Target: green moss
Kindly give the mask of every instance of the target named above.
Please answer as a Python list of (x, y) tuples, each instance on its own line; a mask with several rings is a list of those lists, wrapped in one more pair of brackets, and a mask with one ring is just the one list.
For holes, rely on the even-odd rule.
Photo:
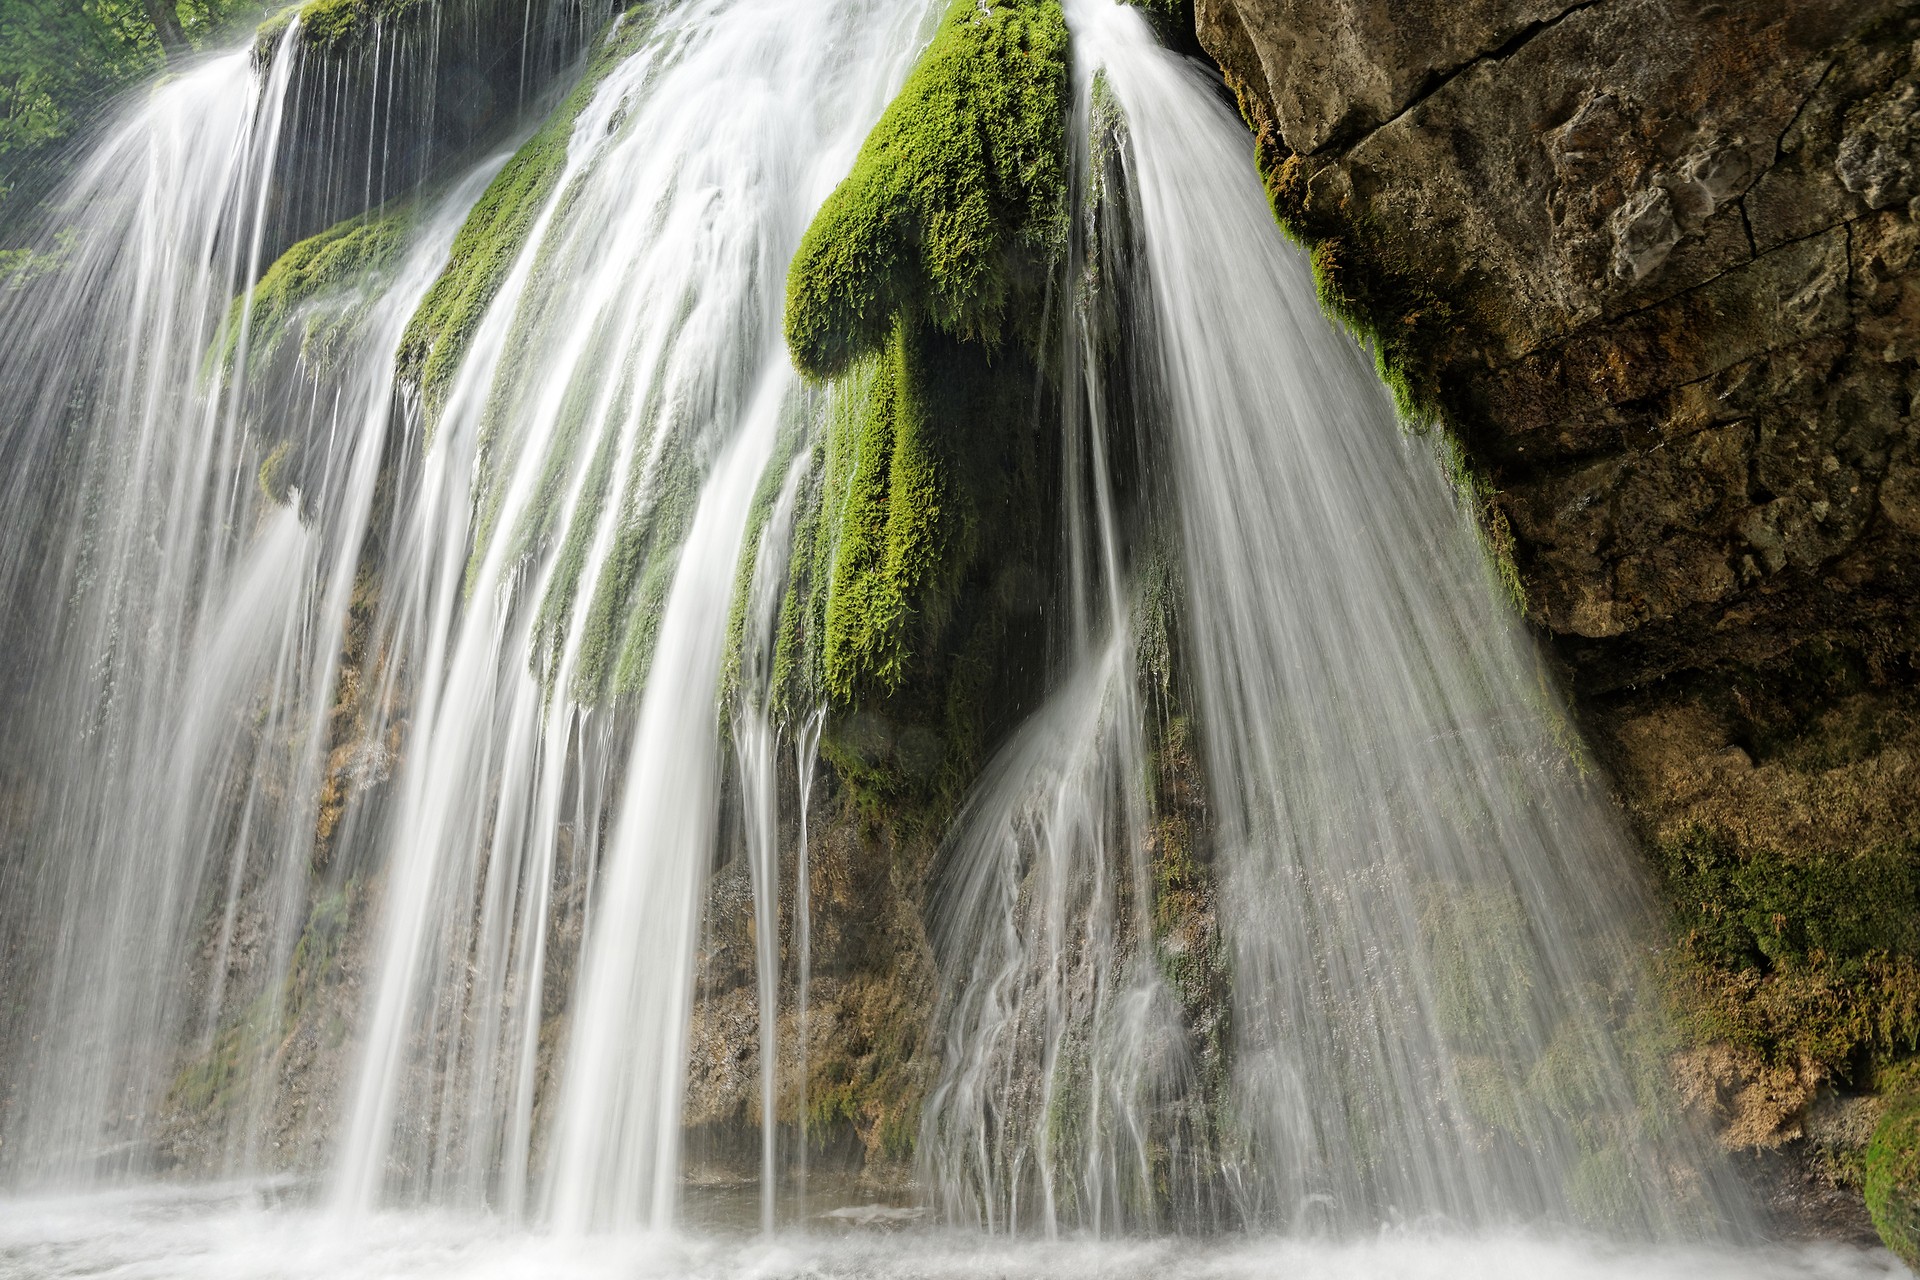
[(453, 378), (482, 318), (507, 278), (566, 169), (567, 156), (575, 122), (608, 73), (634, 51), (649, 24), (637, 19), (623, 22), (611, 38), (601, 41), (581, 82), (496, 175), (455, 237), (446, 266), (407, 325), (397, 359), (400, 378), (419, 391), (429, 441)]
[(301, 26), (300, 41), (307, 49), (332, 57), (359, 51), (378, 31), (390, 34), (396, 22), (431, 10), (430, 0), (307, 0), (303, 3), (290, 5), (262, 21), (256, 28), (251, 52), (255, 66), (263, 70), (270, 66), (289, 27), (297, 17)]
[[(789, 416), (783, 423), (773, 453), (763, 471), (751, 503), (735, 577), (719, 699), (722, 709), (735, 706), (741, 697), (748, 613), (755, 603), (751, 597), (760, 556), (768, 549), (762, 546), (768, 525), (806, 437), (806, 422), (803, 416)], [(789, 546), (804, 545), (793, 538), (789, 530)], [(731, 719), (723, 715), (723, 724)]]
[(836, 416), (827, 444), (827, 473), (809, 585), (817, 594), (820, 690), (834, 712), (822, 749), (844, 777), (877, 802), (895, 803), (939, 789), (962, 791), (998, 717), (1010, 710), (1007, 638), (1031, 608), (1022, 581), (1044, 581), (1051, 529), (1039, 502), (1052, 464), (1033, 432), (1037, 375), (1030, 361), (1014, 350), (990, 367), (979, 348), (903, 322), (886, 352), (863, 369), (864, 396)]
[(299, 13), (300, 5), (290, 5), (260, 23), (256, 29), (252, 51), (252, 58), (255, 66), (263, 71), (269, 66), (294, 18)]
[(826, 427), (813, 446), (808, 472), (797, 498), (787, 588), (781, 604), (774, 650), (773, 695), (783, 717), (793, 724), (827, 702), (824, 661), (827, 604), (838, 549), (839, 531), (857, 452), (854, 447), (870, 396), (872, 362), (835, 381), (827, 390), (820, 410)]
[(248, 341), (251, 361), (257, 365), (275, 358), (289, 340), (298, 340), (297, 354), (313, 368), (332, 368), (374, 301), (375, 287), (401, 255), (413, 224), (413, 205), (395, 207), (381, 215), (352, 218), (293, 245), (273, 263), (248, 295), (234, 301), (216, 354), (217, 368), (230, 373), (240, 340), (243, 316), (249, 306)]
[(692, 519), (701, 477), (697, 464), (683, 438), (667, 444), (651, 477), (636, 477), (629, 491), (631, 496), (593, 590), (575, 677), (574, 697), (587, 703), (639, 690), (650, 662), (660, 613), (672, 581), (677, 550)]
[(302, 40), (308, 48), (329, 53), (337, 53), (357, 48), (377, 31), (416, 10), (424, 10), (427, 6), (426, 0), (309, 0), (298, 9)]
[(1920, 1095), (1910, 1094), (1893, 1101), (1877, 1127), (1866, 1154), (1864, 1188), (1866, 1204), (1884, 1244), (1910, 1267), (1920, 1269)]
[(785, 328), (795, 365), (808, 376), (838, 378), (826, 404), (826, 431), (796, 513), (796, 539), (776, 645), (776, 696), (791, 712), (833, 707), (821, 750), (866, 804), (899, 806), (960, 792), (998, 717), (1017, 702), (1004, 648), (1023, 608), (1022, 576), (1034, 575), (1052, 530), (1039, 510), (1051, 456), (1033, 438), (1053, 391), (1042, 377), (1049, 301), (1059, 295), (1067, 229), (1066, 120), (1070, 87), (1066, 25), (1055, 0), (955, 0), (903, 88), (806, 234), (789, 272)]
[[(595, 351), (582, 361), (564, 392), (556, 422), (546, 438), (544, 457), (528, 460), (539, 468), (538, 479), (509, 539), (509, 563), (538, 559), (558, 532), (569, 485), (578, 469), (579, 453), (589, 424), (602, 420), (606, 406), (602, 390), (607, 371), (602, 348), (609, 335), (605, 330), (595, 336)], [(485, 478), (466, 579), (469, 595), (475, 587), (499, 519), (510, 476), (496, 465), (483, 468)], [(602, 433), (602, 447), (617, 445), (617, 433)], [(489, 440), (482, 454), (489, 457), (497, 451), (499, 440)], [(597, 495), (590, 508), (597, 515)]]
[(1742, 854), (1716, 830), (1694, 823), (1657, 845), (1668, 897), (1681, 928), (1679, 1000), (1690, 1029), (1699, 1039), (1721, 1039), (1758, 1051), (1770, 1063), (1807, 1062), (1840, 1079), (1853, 1079), (1862, 1057), (1883, 1062), (1920, 1048), (1920, 846), (1871, 847), (1851, 854), (1813, 851), (1789, 854), (1765, 846)]
[(604, 435), (582, 480), (581, 494), (533, 626), (533, 656), (535, 670), (551, 694), (586, 561), (613, 476), (618, 444), (617, 434), (609, 432)]
[(785, 329), (796, 365), (810, 376), (832, 376), (888, 345), (901, 318), (955, 337), (996, 347), (1011, 330), (1033, 334), (1066, 230), (1065, 123), (1070, 85), (1067, 27), (1055, 0), (953, 0), (921, 61), (864, 145), (849, 176), (831, 196), (806, 233), (789, 274)]
[(872, 381), (867, 412), (854, 453), (857, 461), (841, 516), (837, 570), (826, 618), (825, 676), (829, 695), (850, 704), (866, 685), (885, 695), (899, 690), (916, 658), (915, 632), (940, 629), (972, 534), (972, 515), (953, 480), (948, 448), (933, 420), (916, 336), (900, 325), (879, 363)]

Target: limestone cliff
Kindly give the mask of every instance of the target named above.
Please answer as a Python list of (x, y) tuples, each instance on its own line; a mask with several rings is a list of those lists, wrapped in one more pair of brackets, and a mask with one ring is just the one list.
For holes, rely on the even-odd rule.
[[(1443, 422), (1462, 444), (1493, 542), (1511, 563), (1667, 885), (1678, 938), (1669, 969), (1694, 1046), (1678, 1062), (1732, 1147), (1776, 1146), (1799, 1137), (1820, 1090), (1866, 1091), (1919, 1037), (1920, 735), (1914, 677), (1920, 598), (1920, 268), (1920, 6), (1880, 0), (1805, 0), (1763, 7), (1676, 0), (1197, 0), (1196, 25), (1257, 135), (1257, 157), (1281, 223), (1310, 247), (1328, 306), (1372, 337), (1408, 409)], [(1857, 1145), (1835, 1176), (1857, 1182)]]

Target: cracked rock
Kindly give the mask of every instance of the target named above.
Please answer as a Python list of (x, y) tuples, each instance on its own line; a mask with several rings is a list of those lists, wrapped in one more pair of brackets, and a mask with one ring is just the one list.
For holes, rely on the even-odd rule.
[(1910, 82), (1893, 93), (1868, 102), (1847, 130), (1839, 147), (1834, 169), (1844, 186), (1876, 210), (1902, 205), (1920, 195), (1920, 184), (1916, 184), (1916, 168), (1920, 165), (1920, 89)]
[(1610, 218), (1613, 246), (1612, 267), (1615, 277), (1630, 282), (1638, 282), (1657, 270), (1666, 260), (1681, 238), (1671, 195), (1664, 187), (1653, 187), (1633, 194)]

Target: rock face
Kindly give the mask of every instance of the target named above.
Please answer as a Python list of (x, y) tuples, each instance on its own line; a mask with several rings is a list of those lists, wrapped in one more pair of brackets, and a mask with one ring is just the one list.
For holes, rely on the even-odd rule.
[[(1836, 923), (1915, 915), (1920, 812), (1914, 660), (1920, 605), (1920, 270), (1920, 5), (1874, 0), (1804, 0), (1765, 7), (1676, 0), (1197, 0), (1197, 31), (1238, 95), (1278, 217), (1310, 247), (1330, 306), (1374, 336), (1408, 402), (1445, 420), (1490, 497), (1484, 514), (1566, 671), (1590, 731), (1654, 851), (1681, 926), (1672, 966), (1692, 1030), (1722, 1061), (1700, 1092), (1733, 1145), (1776, 1145), (1800, 1134), (1801, 1115), (1822, 1086), (1871, 1087), (1875, 1068), (1915, 1049), (1913, 937)], [(1731, 940), (1701, 924), (1746, 920)]]

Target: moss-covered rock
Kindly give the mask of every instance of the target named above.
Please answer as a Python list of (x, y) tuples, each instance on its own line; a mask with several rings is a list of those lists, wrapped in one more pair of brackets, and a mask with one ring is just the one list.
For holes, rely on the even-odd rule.
[(806, 234), (789, 272), (785, 328), (795, 365), (812, 378), (836, 378), (826, 432), (796, 524), (796, 547), (777, 645), (776, 676), (788, 705), (834, 707), (823, 751), (868, 799), (958, 796), (993, 731), (1022, 701), (1010, 691), (1033, 675), (1007, 659), (1013, 635), (1036, 618), (1052, 533), (1040, 512), (1056, 448), (1037, 427), (1057, 392), (1040, 373), (1067, 235), (1066, 122), (1071, 82), (1065, 22), (1055, 0), (958, 1), (949, 8), (925, 54)]
[(351, 53), (376, 33), (413, 12), (428, 9), (427, 0), (308, 0), (301, 4), (290, 5), (262, 21), (255, 31), (253, 57), (257, 67), (268, 67), (288, 29), (297, 18), (300, 25), (300, 40), (311, 50), (325, 54)]
[(785, 329), (796, 365), (810, 376), (831, 376), (888, 345), (901, 318), (992, 348), (1011, 332), (1035, 338), (1052, 267), (1064, 243), (1066, 210), (1065, 120), (1070, 86), (1067, 27), (1055, 0), (954, 0), (917, 67), (864, 145), (850, 174), (822, 209), (804, 238), (789, 276)]
[[(205, 377), (236, 385), (246, 426), (262, 457), (257, 474), (260, 490), (273, 502), (286, 503), (295, 488), (303, 488), (318, 452), (308, 450), (313, 387), (344, 375), (363, 345), (368, 319), (414, 228), (414, 205), (397, 206), (378, 217), (355, 217), (293, 245), (270, 266), (253, 289), (232, 302), (222, 333), (205, 358)], [(235, 383), (245, 337), (245, 378)]]
[(1701, 1039), (1720, 1040), (1756, 1053), (1771, 1065), (1800, 1064), (1808, 1088), (1828, 1078), (1867, 1084), (1872, 1064), (1920, 1050), (1920, 853), (1909, 846), (1882, 846), (1857, 851), (1744, 848), (1716, 827), (1690, 823), (1658, 844), (1667, 891), (1682, 933), (1674, 971), (1686, 1024)]
[(943, 628), (952, 605), (956, 578), (974, 539), (976, 518), (963, 487), (956, 483), (957, 457), (966, 444), (955, 436), (971, 416), (944, 394), (966, 377), (928, 367), (940, 358), (924, 333), (899, 323), (870, 380), (864, 415), (845, 426), (859, 432), (857, 440), (844, 440), (856, 462), (840, 514), (835, 581), (827, 606), (824, 662), (827, 692), (836, 702), (853, 703), (862, 692), (895, 693), (904, 685), (920, 646), (914, 641)]
[(1920, 1268), (1920, 1095), (1910, 1094), (1895, 1101), (1885, 1113), (1868, 1148), (1865, 1163), (1865, 1199), (1874, 1223), (1885, 1245), (1910, 1267)]
[(243, 315), (252, 361), (272, 360), (289, 341), (302, 359), (317, 366), (330, 367), (372, 300), (373, 286), (395, 263), (413, 226), (413, 209), (411, 205), (393, 208), (381, 216), (352, 218), (292, 246), (271, 265), (249, 295), (233, 302), (220, 355), (222, 367), (229, 370), (241, 337)]
[(525, 142), (492, 180), (456, 236), (445, 267), (408, 323), (397, 358), (400, 377), (419, 392), (429, 441), (453, 377), (482, 318), (511, 271), (566, 168), (569, 145), (577, 118), (598, 90), (606, 75), (636, 49), (649, 24), (640, 19), (622, 20), (609, 38), (601, 41), (582, 79), (532, 137)]
[(427, 8), (426, 0), (309, 0), (298, 11), (303, 39), (310, 48), (328, 51), (340, 51), (369, 39), (382, 27), (404, 17), (414, 10)]

